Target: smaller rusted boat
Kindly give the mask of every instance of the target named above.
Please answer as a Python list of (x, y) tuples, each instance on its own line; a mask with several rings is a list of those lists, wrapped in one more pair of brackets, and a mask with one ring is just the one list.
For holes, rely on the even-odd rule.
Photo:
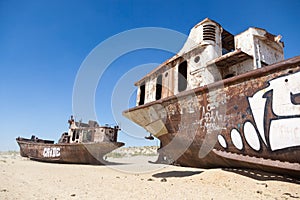
[(40, 139), (33, 135), (30, 139), (19, 137), (15, 139), (20, 147), (20, 152), (21, 156), (31, 158), (29, 159), (47, 162), (64, 163), (87, 164), (104, 164), (103, 156), (108, 153), (124, 145), (122, 142), (117, 142), (117, 136), (120, 129), (118, 126), (111, 127), (107, 125), (105, 126), (101, 126), (95, 121), (90, 120), (88, 123), (76, 122), (71, 115), (71, 119), (68, 121), (70, 125), (68, 132), (63, 133), (57, 143), (51, 140), (46, 140)]

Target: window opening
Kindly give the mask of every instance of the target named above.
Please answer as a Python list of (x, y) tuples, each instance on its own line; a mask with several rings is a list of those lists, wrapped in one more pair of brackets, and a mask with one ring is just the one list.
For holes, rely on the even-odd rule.
[(179, 92), (184, 91), (187, 87), (187, 61), (185, 61), (181, 63), (178, 67), (178, 90)]
[(145, 101), (145, 82), (143, 82), (141, 86), (140, 84), (140, 99), (139, 97), (140, 101), (139, 99), (139, 105), (143, 105)]
[(156, 84), (156, 96), (155, 94), (156, 100), (157, 100), (161, 99), (162, 93), (162, 75), (160, 75), (157, 77)]
[(75, 141), (75, 134), (76, 134), (74, 129), (73, 131), (72, 129), (72, 141)]
[(226, 54), (230, 52), (234, 51), (235, 47), (233, 46), (235, 46), (234, 41), (234, 36), (230, 33), (227, 31), (223, 29), (221, 36), (222, 44), (222, 55)]
[(233, 72), (232, 74), (228, 74), (223, 78), (225, 79), (229, 78), (234, 77), (234, 76)]

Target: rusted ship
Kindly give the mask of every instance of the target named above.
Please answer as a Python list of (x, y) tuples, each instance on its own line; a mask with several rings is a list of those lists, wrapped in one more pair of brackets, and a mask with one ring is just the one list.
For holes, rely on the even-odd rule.
[(47, 162), (65, 163), (84, 164), (104, 164), (103, 156), (108, 153), (124, 145), (122, 142), (117, 142), (118, 131), (120, 130), (118, 126), (111, 127), (109, 126), (101, 126), (95, 121), (90, 121), (87, 123), (77, 122), (72, 118), (68, 121), (70, 125), (68, 132), (64, 132), (56, 145), (53, 140), (46, 140), (40, 139), (35, 136), (33, 136), (29, 139), (18, 137), (16, 140), (20, 147), (20, 152), (21, 156), (30, 158), (30, 159)]
[(138, 87), (136, 107), (123, 111), (123, 115), (144, 128), (161, 141), (160, 155), (159, 160), (165, 160), (184, 166), (206, 168), (225, 167), (257, 169), (277, 173), (300, 177), (300, 55), (284, 61), (283, 44), (280, 35), (276, 36), (260, 28), (250, 28), (240, 34), (232, 35), (216, 22), (207, 18), (191, 29), (188, 40), (176, 55), (163, 63), (140, 80), (134, 84)]

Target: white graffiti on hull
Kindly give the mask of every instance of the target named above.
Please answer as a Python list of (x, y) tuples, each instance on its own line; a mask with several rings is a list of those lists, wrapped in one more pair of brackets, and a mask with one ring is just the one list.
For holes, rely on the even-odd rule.
[(300, 93), (300, 72), (284, 76), (269, 81), (269, 86), (259, 91), (251, 97), (248, 98), (253, 117), (260, 135), (266, 145), (268, 145), (266, 140), (265, 125), (267, 117), (265, 111), (267, 99), (264, 95), (268, 92), (272, 92), (272, 109), (273, 113), (277, 116), (277, 119), (271, 119), (270, 123), (269, 136), (269, 143), (271, 150), (277, 150), (290, 147), (299, 146), (300, 144), (300, 117), (300, 105), (294, 104), (292, 101), (292, 96)]
[(49, 158), (53, 157), (51, 158), (56, 157), (60, 157), (60, 148), (58, 147), (45, 147), (43, 151), (43, 157)]
[[(243, 131), (244, 137), (248, 144), (253, 150), (258, 151), (261, 149), (260, 142), (258, 134), (268, 148), (269, 147), (273, 151), (287, 148), (300, 146), (300, 103), (295, 101), (296, 96), (300, 95), (300, 72), (296, 73), (287, 75), (269, 81), (269, 86), (256, 92), (252, 97), (248, 97), (248, 101), (250, 106), (254, 122), (245, 121), (243, 125)], [(234, 127), (231, 131), (231, 138), (232, 142), (237, 149), (242, 150), (240, 137), (241, 133)], [(227, 148), (222, 140), (223, 137), (218, 137), (219, 144), (224, 148)], [(267, 107), (271, 105), (272, 116), (269, 116), (267, 112)], [(272, 95), (266, 95), (269, 91)], [(268, 133), (264, 132), (268, 129)]]

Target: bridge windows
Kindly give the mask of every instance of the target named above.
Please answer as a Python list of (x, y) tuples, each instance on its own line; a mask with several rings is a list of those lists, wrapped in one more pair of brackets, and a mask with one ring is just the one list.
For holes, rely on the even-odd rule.
[(187, 87), (187, 61), (185, 61), (181, 63), (180, 64), (178, 67), (178, 90), (179, 92), (184, 91)]
[(138, 105), (143, 105), (145, 102), (145, 82), (143, 82), (140, 86), (140, 96)]
[(157, 100), (161, 99), (162, 95), (162, 76), (161, 74), (157, 77), (156, 82), (156, 90), (155, 99)]

